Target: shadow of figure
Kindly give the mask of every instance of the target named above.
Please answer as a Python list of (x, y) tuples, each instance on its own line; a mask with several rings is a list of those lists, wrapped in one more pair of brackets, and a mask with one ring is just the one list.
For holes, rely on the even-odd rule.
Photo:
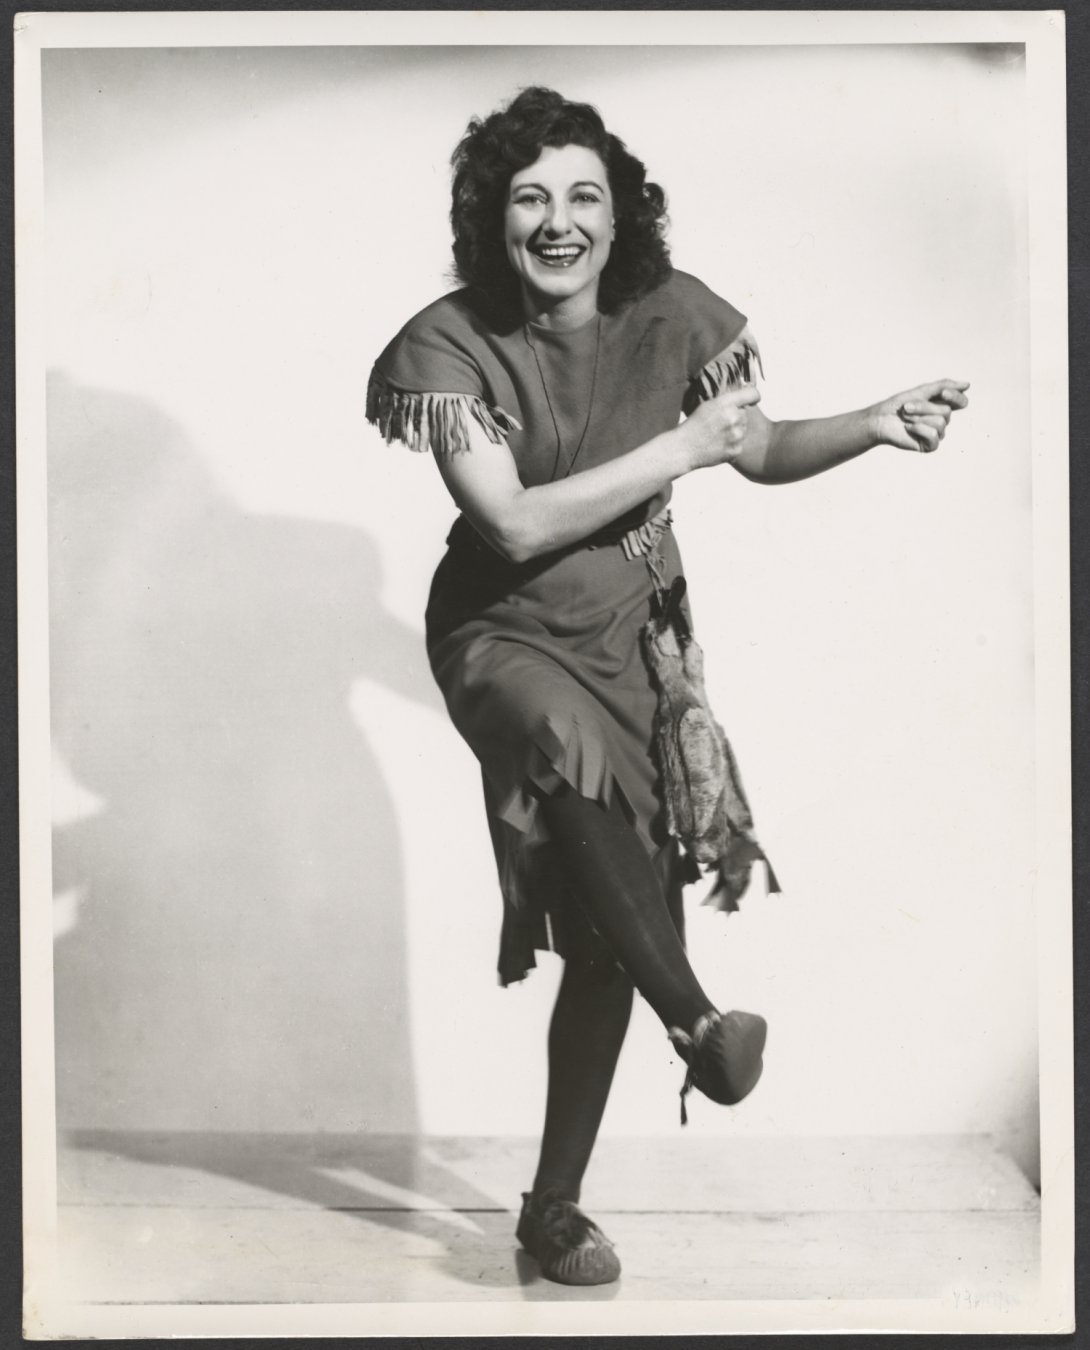
[(56, 752), (103, 809), (57, 831), (54, 843), (55, 888), (78, 888), (82, 900), (73, 926), (55, 945), (55, 986), (58, 1123), (108, 1128), (415, 1131), (417, 1114), (408, 1014), (403, 878), (395, 812), (378, 763), (348, 709), (351, 682), (364, 676), (389, 684), (401, 694), (440, 709), (419, 635), (381, 608), (378, 553), (365, 535), (349, 527), (243, 514), (217, 489), (177, 424), (143, 399), (81, 386), (63, 374), (52, 374), (48, 394), (52, 715)]
[[(518, 1249), (514, 1234), (516, 1214), (498, 1205), (494, 1196), (481, 1190), (458, 1169), (458, 1144), (441, 1140), (428, 1141), (404, 1135), (319, 1135), (225, 1132), (76, 1131), (68, 1132), (66, 1143), (83, 1157), (66, 1182), (88, 1202), (176, 1204), (179, 1193), (199, 1195), (199, 1206), (261, 1208), (256, 1191), (290, 1199), (294, 1206), (350, 1213), (364, 1225), (380, 1226), (436, 1245), (436, 1256), (429, 1266), (460, 1282), (481, 1289), (507, 1289), (528, 1300), (611, 1300), (618, 1294), (619, 1285), (576, 1288), (554, 1284), (542, 1278), (537, 1262)], [(418, 1256), (399, 1272), (384, 1261), (380, 1277), (362, 1257), (374, 1247), (362, 1245), (354, 1301), (407, 1301), (419, 1296)], [(108, 1178), (110, 1155), (154, 1169), (142, 1180), (140, 1196), (120, 1193)], [(189, 1169), (228, 1183), (191, 1187), (164, 1169)], [(211, 1302), (223, 1296), (224, 1272), (216, 1270), (207, 1277), (217, 1285), (206, 1293)], [(283, 1271), (264, 1278), (286, 1288), (293, 1278), (289, 1259)], [(233, 1289), (233, 1297), (250, 1297), (251, 1291)], [(338, 1283), (338, 1298), (346, 1293)]]

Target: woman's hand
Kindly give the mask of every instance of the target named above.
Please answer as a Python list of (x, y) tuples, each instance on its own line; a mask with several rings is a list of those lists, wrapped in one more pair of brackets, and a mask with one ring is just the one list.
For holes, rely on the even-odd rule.
[(677, 430), (686, 447), (693, 469), (708, 467), (731, 462), (739, 457), (743, 450), (749, 422), (746, 410), (760, 401), (760, 394), (755, 385), (745, 384), (731, 389), (717, 397), (701, 403)]
[(875, 438), (879, 444), (886, 444), (906, 450), (930, 453), (937, 449), (945, 434), (950, 418), (955, 411), (965, 408), (968, 402), (965, 392), (969, 387), (969, 383), (947, 379), (927, 383), (893, 396), (868, 410), (873, 420)]

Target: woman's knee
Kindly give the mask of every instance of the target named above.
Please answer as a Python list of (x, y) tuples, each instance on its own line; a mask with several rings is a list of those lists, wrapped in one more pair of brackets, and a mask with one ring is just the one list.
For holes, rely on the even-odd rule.
[(565, 961), (562, 983), (593, 993), (599, 991), (604, 995), (619, 998), (632, 997), (634, 985), (630, 977), (609, 952), (603, 951), (590, 953), (573, 953)]

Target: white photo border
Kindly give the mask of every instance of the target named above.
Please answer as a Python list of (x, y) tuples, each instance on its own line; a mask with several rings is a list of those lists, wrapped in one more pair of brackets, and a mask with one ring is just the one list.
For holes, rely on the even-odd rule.
[(531, 12), (336, 12), (30, 13), (15, 22), (19, 633), (25, 1297), (25, 1333), (32, 1338), (147, 1336), (351, 1336), (898, 1331), (989, 1333), (1067, 1332), (1074, 1320), (1074, 1178), (1071, 944), (1070, 650), (1068, 557), (1066, 191), (1064, 21), (1062, 12), (608, 11), (565, 11), (564, 32), (549, 31), (548, 45), (1025, 43), (1028, 55), (1030, 295), (1036, 681), (1037, 866), (1042, 1180), (1042, 1278), (1036, 1307), (956, 1309), (944, 1301), (562, 1304), (119, 1306), (68, 1304), (57, 1286), (53, 1017), (52, 1013), (48, 609), (47, 605), (43, 292), (44, 234), (40, 53), (50, 47), (417, 45), (424, 30), (431, 46), (539, 44), (540, 16)]

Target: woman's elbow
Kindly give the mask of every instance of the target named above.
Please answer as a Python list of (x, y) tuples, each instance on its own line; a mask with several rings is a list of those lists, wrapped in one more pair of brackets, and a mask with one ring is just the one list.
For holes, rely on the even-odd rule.
[(528, 544), (507, 535), (492, 539), (492, 546), (505, 561), (514, 564), (523, 564), (536, 555)]
[(517, 564), (524, 563), (552, 552), (558, 547), (556, 541), (528, 530), (507, 533), (493, 545), (507, 561)]
[(506, 502), (493, 504), (487, 512), (479, 512), (472, 518), (476, 529), (495, 552), (508, 562), (520, 564), (549, 553), (558, 547), (558, 542), (549, 526), (549, 522), (534, 502), (526, 500), (530, 493), (525, 489)]
[(755, 455), (743, 455), (729, 462), (731, 467), (744, 478), (750, 482), (758, 484), (772, 484), (778, 481), (770, 469), (766, 455), (761, 454)]
[(505, 560), (514, 564), (524, 563), (548, 551), (548, 547), (534, 530), (532, 524), (516, 517), (490, 521), (482, 532), (490, 546)]
[(777, 424), (764, 417), (760, 425), (758, 433), (746, 439), (741, 455), (730, 461), (732, 467), (748, 481), (759, 484), (773, 485), (783, 481), (776, 471), (776, 458), (774, 450), (774, 440)]

